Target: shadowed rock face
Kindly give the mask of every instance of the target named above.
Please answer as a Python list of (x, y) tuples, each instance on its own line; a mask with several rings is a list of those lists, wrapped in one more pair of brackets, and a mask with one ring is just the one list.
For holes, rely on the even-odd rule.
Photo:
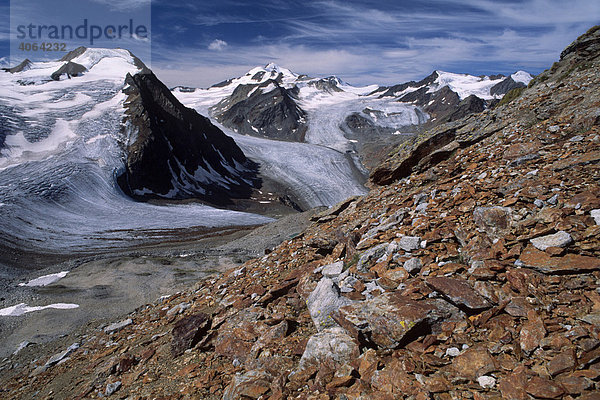
[(128, 94), (126, 120), (131, 126), (132, 131), (128, 140), (126, 168), (118, 177), (119, 185), (125, 193), (134, 198), (142, 200), (152, 198), (196, 198), (218, 205), (228, 205), (236, 198), (248, 198), (253, 188), (259, 186), (260, 181), (257, 177), (258, 165), (247, 159), (235, 142), (216, 127), (206, 118), (181, 104), (150, 70), (145, 70), (133, 76), (128, 75), (125, 82), (129, 85), (124, 92)]
[(10, 68), (2, 68), (2, 70), (8, 72), (12, 73), (16, 73), (28, 70), (30, 67), (32, 63), (29, 59), (26, 59), (23, 61), (18, 65), (14, 67)]
[(224, 125), (235, 130), (239, 133), (249, 135), (276, 139), (302, 142), (307, 129), (305, 121), (306, 114), (296, 103), (296, 98), (298, 94), (298, 87), (287, 89), (281, 86), (277, 81), (270, 79), (258, 85), (242, 85), (236, 88), (233, 94), (215, 106), (213, 110), (215, 118)]
[(324, 91), (329, 93), (336, 92), (344, 92), (339, 86), (340, 82), (339, 79), (333, 76), (325, 78), (314, 81), (309, 82), (308, 85), (313, 87), (319, 90)]
[(82, 65), (69, 61), (68, 61), (50, 76), (54, 80), (60, 80), (62, 75), (66, 74), (68, 78), (79, 76), (85, 72), (87, 72), (87, 68)]
[(494, 86), (490, 90), (490, 95), (503, 95), (513, 89), (518, 88), (523, 88), (527, 86), (523, 83), (514, 81), (512, 77), (508, 77), (502, 81)]
[(448, 110), (440, 120), (440, 122), (450, 122), (455, 121), (474, 113), (479, 113), (485, 110), (486, 106), (486, 101), (474, 95), (471, 95), (466, 98), (454, 106), (453, 109)]
[(560, 59), (562, 61), (570, 55), (574, 54), (573, 58), (583, 60), (595, 58), (600, 50), (600, 26), (595, 26), (582, 35), (561, 52)]

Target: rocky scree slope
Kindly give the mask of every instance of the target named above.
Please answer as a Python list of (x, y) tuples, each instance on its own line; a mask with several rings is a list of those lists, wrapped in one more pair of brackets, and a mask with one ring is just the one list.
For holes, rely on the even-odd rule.
[[(365, 197), (351, 198), (314, 217), (314, 224), (299, 236), (285, 242), (270, 253), (216, 278), (199, 282), (193, 290), (176, 294), (135, 311), (120, 323), (104, 326), (56, 344), (56, 356), (22, 364), (37, 351), (32, 345), (2, 364), (2, 396), (13, 398), (94, 398), (110, 395), (116, 398), (296, 399), (597, 399), (600, 388), (600, 179), (599, 61), (600, 31), (596, 28), (579, 38), (561, 60), (509, 104), (451, 126), (453, 149), (431, 146), (431, 155), (415, 146), (429, 161), (411, 166), (405, 177), (376, 187)], [(394, 172), (401, 161), (396, 154), (386, 168)]]

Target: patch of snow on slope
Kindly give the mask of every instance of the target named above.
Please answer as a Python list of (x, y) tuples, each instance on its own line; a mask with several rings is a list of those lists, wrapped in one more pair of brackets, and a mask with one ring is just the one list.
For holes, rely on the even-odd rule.
[(62, 271), (54, 274), (45, 275), (34, 279), (26, 283), (20, 283), (19, 286), (34, 287), (41, 287), (49, 285), (56, 282), (61, 279), (65, 277), (70, 271)]
[(0, 316), (21, 316), (27, 313), (44, 310), (45, 309), (74, 309), (80, 306), (76, 304), (64, 303), (58, 303), (52, 304), (45, 306), (29, 306), (24, 303), (20, 303), (20, 304), (2, 309), (0, 309)]

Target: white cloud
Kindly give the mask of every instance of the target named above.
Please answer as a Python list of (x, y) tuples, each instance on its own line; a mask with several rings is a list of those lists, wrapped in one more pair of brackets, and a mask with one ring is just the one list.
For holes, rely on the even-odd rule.
[(215, 39), (214, 41), (209, 44), (208, 49), (214, 51), (221, 51), (225, 49), (225, 48), (228, 44), (227, 42), (219, 39)]
[[(600, 14), (600, 3), (596, 0), (575, 0), (567, 8), (560, 0), (528, 0), (499, 3), (495, 0), (445, 0), (443, 7), (403, 9), (393, 6), (384, 12), (373, 7), (334, 0), (318, 0), (307, 4), (325, 18), (292, 18), (286, 20), (287, 36), (251, 41), (243, 47), (227, 43), (217, 38), (207, 48), (214, 51), (194, 51), (188, 48), (173, 49), (165, 47), (160, 52), (166, 60), (178, 60), (172, 64), (168, 61), (154, 63), (170, 86), (180, 84), (199, 87), (205, 87), (226, 79), (243, 74), (252, 67), (273, 61), (296, 72), (317, 76), (336, 74), (346, 81), (356, 84), (394, 84), (424, 77), (436, 69), (477, 74), (484, 73), (511, 73), (521, 69), (539, 73), (557, 60), (563, 48), (596, 23)], [(226, 23), (254, 23), (257, 21), (230, 19), (222, 15), (215, 24)], [(203, 18), (214, 22), (213, 16), (204, 15)], [(183, 62), (180, 54), (187, 54)], [(388, 6), (383, 2), (380, 8)]]
[(124, 11), (126, 10), (129, 11), (144, 7), (151, 7), (151, 0), (90, 0), (97, 3), (104, 4), (112, 8), (112, 9)]

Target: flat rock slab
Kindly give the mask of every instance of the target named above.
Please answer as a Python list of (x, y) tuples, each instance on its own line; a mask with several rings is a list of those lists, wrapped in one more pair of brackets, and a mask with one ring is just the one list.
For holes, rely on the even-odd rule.
[(572, 168), (576, 166), (585, 165), (593, 163), (597, 163), (600, 159), (600, 151), (592, 151), (577, 157), (571, 157), (561, 160), (557, 161), (552, 164), (550, 168), (555, 171), (560, 171), (568, 168)]
[(493, 206), (495, 207), (479, 207), (475, 209), (473, 215), (475, 223), (479, 229), (483, 230), (491, 237), (504, 237), (510, 230), (512, 215), (512, 209), (505, 207)]
[(242, 375), (235, 375), (229, 385), (224, 392), (223, 397), (224, 400), (234, 400), (244, 398), (256, 399), (265, 393), (270, 390), (270, 386), (274, 378), (264, 370), (251, 370)]
[(489, 373), (497, 369), (495, 365), (494, 360), (488, 351), (483, 347), (474, 347), (469, 349), (454, 359), (452, 366), (456, 373), (461, 377), (470, 379), (474, 381), (480, 377)]
[(345, 328), (356, 336), (360, 333), (370, 334), (370, 339), (381, 348), (396, 348), (401, 345), (408, 333), (427, 319), (436, 308), (423, 302), (418, 302), (393, 292), (388, 292), (372, 299), (340, 308), (336, 320)]
[(402, 236), (395, 242), (397, 242), (398, 248), (408, 252), (419, 249), (420, 245), (421, 239), (420, 237), (412, 236)]
[(322, 270), (321, 271), (322, 275), (328, 278), (332, 278), (336, 277), (342, 273), (343, 271), (344, 263), (343, 261), (340, 261), (324, 266)]
[(104, 332), (109, 333), (117, 332), (118, 331), (128, 326), (133, 324), (133, 323), (132, 319), (127, 319), (125, 320), (120, 322), (114, 323), (108, 326), (104, 329)]
[(318, 331), (335, 326), (337, 326), (333, 318), (333, 313), (337, 311), (340, 307), (348, 305), (353, 302), (349, 299), (342, 296), (339, 287), (330, 278), (322, 278), (306, 300), (306, 303), (313, 322)]
[(527, 354), (532, 353), (540, 344), (546, 335), (546, 330), (542, 318), (533, 310), (529, 310), (527, 313), (527, 320), (522, 327), (519, 335), (520, 347)]
[(565, 393), (561, 387), (555, 383), (547, 379), (537, 376), (533, 376), (528, 382), (526, 388), (526, 392), (537, 398), (554, 399), (562, 398)]
[(322, 364), (332, 364), (340, 366), (353, 361), (360, 356), (358, 344), (345, 330), (339, 327), (332, 327), (311, 336), (307, 343), (306, 347), (299, 364), (299, 370), (303, 370), (313, 366), (318, 367)]
[(491, 307), (491, 304), (477, 293), (466, 281), (447, 277), (433, 277), (426, 280), (427, 285), (436, 291), (440, 293), (451, 302), (459, 307), (465, 307), (472, 311), (477, 311), (486, 309)]
[(544, 251), (550, 247), (559, 247), (563, 248), (574, 242), (570, 234), (564, 231), (560, 231), (556, 233), (536, 238), (531, 239), (530, 241), (533, 246), (539, 250)]
[(524, 266), (536, 269), (547, 274), (556, 274), (583, 273), (600, 270), (600, 258), (572, 254), (568, 254), (562, 257), (552, 257), (546, 253), (536, 249), (532, 246), (528, 246), (521, 254), (520, 259)]
[(600, 209), (594, 209), (596, 210), (591, 210), (590, 214), (592, 218), (594, 218), (595, 221), (597, 225), (600, 225)]

